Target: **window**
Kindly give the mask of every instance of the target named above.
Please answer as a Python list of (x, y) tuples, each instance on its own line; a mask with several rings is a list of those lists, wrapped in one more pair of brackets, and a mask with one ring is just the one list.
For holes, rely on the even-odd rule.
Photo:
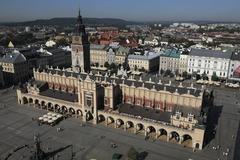
[(85, 105), (89, 107), (92, 107), (92, 95), (86, 94), (85, 97)]
[(104, 104), (107, 105), (109, 104), (108, 101), (109, 100), (105, 98), (104, 100)]

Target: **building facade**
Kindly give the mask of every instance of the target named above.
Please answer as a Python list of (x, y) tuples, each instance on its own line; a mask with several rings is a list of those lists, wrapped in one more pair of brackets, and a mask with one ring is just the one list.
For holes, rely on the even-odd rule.
[(236, 81), (240, 81), (240, 53), (236, 52), (232, 53), (232, 54), (229, 67), (228, 75), (228, 79)]
[(128, 64), (130, 68), (130, 70), (134, 71), (135, 70), (139, 70), (149, 72), (154, 71), (158, 71), (159, 67), (159, 57), (160, 55), (156, 53), (151, 52), (147, 52), (143, 55), (129, 55), (128, 58)]
[(188, 73), (192, 74), (194, 72), (198, 74), (204, 74), (204, 73), (208, 75), (210, 79), (213, 74), (216, 73), (217, 76), (223, 79), (225, 79), (228, 77), (228, 73), (230, 61), (231, 53), (227, 52), (217, 51), (213, 50), (199, 49), (192, 49), (190, 52), (188, 62)]
[(159, 65), (159, 73), (160, 75), (162, 69), (164, 71), (169, 70), (173, 73), (174, 73), (179, 70), (179, 66), (180, 52), (176, 51), (178, 50), (172, 49), (174, 50), (167, 50), (160, 56)]
[(90, 60), (92, 65), (96, 65), (97, 64), (102, 67), (104, 66), (105, 62), (107, 62), (107, 47), (104, 45), (99, 45), (91, 44), (90, 55)]
[(116, 64), (121, 64), (125, 63), (130, 50), (130, 48), (121, 46), (116, 50), (115, 61)]
[(6, 84), (17, 84), (20, 82), (24, 82), (28, 80), (29, 76), (29, 67), (26, 59), (22, 54), (17, 51), (12, 51), (14, 52), (8, 53), (1, 58), (0, 59), (0, 65), (2, 68), (3, 75), (5, 83)]
[(182, 54), (180, 55), (179, 64), (179, 73), (182, 74), (183, 72), (187, 72), (188, 66), (188, 55), (186, 54)]
[(170, 86), (162, 84), (161, 81), (158, 82), (141, 78), (138, 79), (133, 77), (125, 78), (115, 76), (109, 77), (105, 75), (97, 74), (89, 74), (50, 68), (43, 70), (38, 69), (34, 71), (34, 81), (30, 81), (26, 87), (17, 90), (18, 102), (21, 104), (29, 104), (39, 108), (64, 114), (68, 113), (76, 116), (82, 120), (98, 124), (103, 124), (110, 127), (121, 128), (136, 134), (144, 135), (147, 137), (171, 142), (181, 144), (188, 147), (202, 149), (204, 137), (205, 129), (202, 124), (200, 114), (202, 107), (203, 97), (204, 91), (192, 88), (186, 89), (179, 86)]

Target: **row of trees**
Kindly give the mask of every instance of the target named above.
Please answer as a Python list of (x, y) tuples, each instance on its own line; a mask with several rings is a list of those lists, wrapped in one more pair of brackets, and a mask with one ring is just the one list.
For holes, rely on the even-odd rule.
[(7, 47), (10, 41), (13, 41), (11, 42), (15, 45), (25, 45), (31, 43), (38, 41), (37, 40), (32, 33), (20, 33), (22, 34), (17, 34), (15, 35), (11, 34), (1, 35), (0, 38), (0, 45)]
[[(189, 79), (193, 77), (197, 80), (203, 79), (204, 80), (209, 80), (209, 79), (208, 75), (204, 72), (203, 74), (198, 74), (197, 72), (193, 72), (191, 75), (189, 74), (185, 71), (181, 74), (180, 75), (178, 70), (177, 70), (173, 73), (172, 71), (168, 69), (165, 71), (161, 69), (160, 72), (160, 74), (164, 76), (164, 77), (168, 77), (181, 76), (185, 79)], [(220, 79), (216, 74), (216, 72), (214, 72), (211, 78), (212, 81), (219, 81)]]

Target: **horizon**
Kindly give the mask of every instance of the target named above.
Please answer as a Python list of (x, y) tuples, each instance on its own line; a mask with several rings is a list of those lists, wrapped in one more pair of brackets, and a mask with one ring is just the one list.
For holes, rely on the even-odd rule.
[[(239, 21), (227, 21), (221, 20), (223, 21), (217, 20), (144, 20), (127, 20), (122, 18), (114, 17), (84, 17), (83, 15), (83, 19), (87, 18), (94, 19), (117, 19), (126, 21), (130, 22), (143, 23), (159, 23), (163, 22), (172, 23), (198, 23), (202, 22), (211, 23), (240, 23), (240, 19)], [(1, 22), (0, 20), (0, 24), (15, 23), (23, 23), (32, 22), (40, 20), (46, 20), (59, 19), (70, 18), (68, 19), (74, 18), (78, 18), (76, 17), (53, 17), (51, 18), (46, 18), (34, 19), (22, 21), (11, 21)]]
[(133, 0), (129, 2), (125, 0), (119, 1), (102, 0), (102, 1), (95, 0), (81, 1), (79, 6), (78, 0), (70, 0), (66, 1), (62, 0), (43, 0), (39, 1), (25, 0), (24, 3), (17, 0), (2, 0), (0, 8), (1, 12), (0, 17), (0, 23), (34, 21), (32, 20), (59, 18), (65, 17), (68, 18), (72, 18), (77, 16), (77, 11), (80, 6), (82, 16), (84, 17), (121, 19), (129, 21), (142, 22), (150, 22), (173, 21), (198, 21), (231, 22), (240, 22), (240, 12), (237, 7), (240, 6), (240, 2), (237, 0), (231, 0), (227, 1), (223, 0), (203, 0), (200, 2), (194, 2), (191, 0), (185, 0), (180, 2), (176, 0), (163, 1), (153, 0), (150, 2)]

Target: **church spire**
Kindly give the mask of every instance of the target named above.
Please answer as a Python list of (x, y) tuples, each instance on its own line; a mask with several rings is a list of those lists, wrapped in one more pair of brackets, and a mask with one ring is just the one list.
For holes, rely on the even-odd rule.
[(77, 30), (77, 35), (85, 35), (86, 34), (85, 30), (85, 26), (84, 26), (81, 14), (80, 7), (79, 10), (77, 20), (77, 28), (76, 26)]
[(79, 24), (83, 24), (82, 19), (80, 8), (79, 7), (78, 19), (79, 20), (77, 20)]

